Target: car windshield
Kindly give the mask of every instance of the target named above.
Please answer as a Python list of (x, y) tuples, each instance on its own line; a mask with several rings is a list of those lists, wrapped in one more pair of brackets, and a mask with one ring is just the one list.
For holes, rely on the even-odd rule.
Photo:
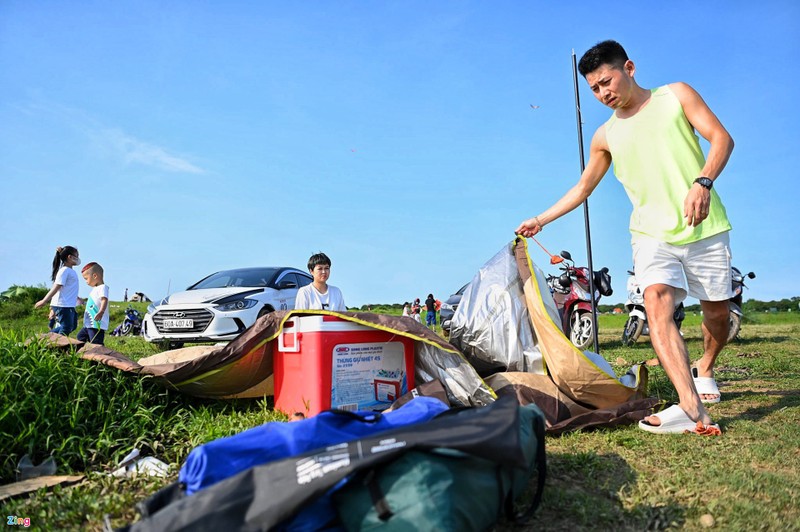
[(278, 271), (278, 268), (246, 268), (242, 269), (227, 270), (215, 273), (203, 279), (197, 283), (189, 287), (188, 290), (234, 287), (266, 287), (272, 282)]

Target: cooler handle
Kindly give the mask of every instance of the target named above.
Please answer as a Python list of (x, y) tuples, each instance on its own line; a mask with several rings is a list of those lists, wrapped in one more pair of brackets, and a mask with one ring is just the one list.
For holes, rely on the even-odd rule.
[[(278, 347), (281, 352), (285, 352), (296, 353), (300, 351), (299, 343), (298, 338), (298, 328), (295, 324), (288, 332), (285, 327), (282, 332), (278, 338)], [(284, 340), (285, 335), (289, 334), (293, 334), (293, 340), (292, 347), (286, 347)]]

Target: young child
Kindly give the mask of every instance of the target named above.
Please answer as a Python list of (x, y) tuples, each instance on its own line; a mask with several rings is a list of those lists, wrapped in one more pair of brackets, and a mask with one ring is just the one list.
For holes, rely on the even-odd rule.
[(330, 276), (331, 261), (325, 254), (320, 252), (311, 256), (308, 262), (308, 269), (313, 278), (313, 283), (299, 288), (295, 303), (295, 309), (316, 309), (338, 311), (347, 311), (341, 291), (337, 287), (326, 284)]
[(87, 300), (84, 316), (84, 326), (77, 335), (77, 340), (96, 344), (103, 345), (105, 333), (109, 324), (108, 300), (109, 288), (104, 282), (104, 270), (97, 262), (90, 262), (82, 269), (82, 275), (86, 282), (92, 289)]
[(68, 336), (73, 331), (77, 328), (77, 315), (75, 309), (79, 299), (78, 294), (79, 289), (77, 275), (72, 268), (81, 264), (78, 250), (72, 246), (57, 247), (53, 262), (52, 277), (53, 285), (50, 291), (39, 301), (34, 304), (35, 308), (41, 308), (50, 301), (52, 316), (50, 326), (51, 332)]
[(421, 323), (421, 319), (420, 312), (421, 312), (420, 299), (416, 298), (412, 304), (411, 309), (412, 318), (419, 323)]

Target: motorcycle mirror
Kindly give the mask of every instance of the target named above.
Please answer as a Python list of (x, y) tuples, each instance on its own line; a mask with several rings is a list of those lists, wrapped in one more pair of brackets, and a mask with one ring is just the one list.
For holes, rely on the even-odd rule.
[(748, 278), (753, 279), (757, 276), (756, 275), (754, 272), (749, 272), (747, 275)]
[(567, 251), (563, 250), (560, 254), (563, 258), (571, 261), (572, 259), (571, 254)]

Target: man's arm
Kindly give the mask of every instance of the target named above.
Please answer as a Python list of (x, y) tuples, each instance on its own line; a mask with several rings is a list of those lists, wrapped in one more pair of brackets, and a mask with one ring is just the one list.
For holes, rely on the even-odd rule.
[[(670, 84), (670, 88), (676, 96), (681, 104), (686, 118), (699, 134), (710, 143), (710, 148), (700, 175), (715, 180), (722, 172), (726, 165), (733, 150), (734, 142), (730, 135), (699, 94), (692, 87), (687, 84), (679, 82)], [(691, 188), (684, 202), (684, 214), (689, 226), (697, 226), (708, 216), (710, 203), (710, 191), (695, 183)]]
[(603, 124), (595, 133), (591, 141), (589, 161), (577, 184), (570, 189), (565, 195), (552, 206), (540, 214), (522, 222), (515, 232), (520, 235), (527, 237), (532, 237), (541, 231), (543, 226), (570, 212), (586, 200), (599, 183), (610, 167), (612, 159), (605, 136), (605, 127)]

